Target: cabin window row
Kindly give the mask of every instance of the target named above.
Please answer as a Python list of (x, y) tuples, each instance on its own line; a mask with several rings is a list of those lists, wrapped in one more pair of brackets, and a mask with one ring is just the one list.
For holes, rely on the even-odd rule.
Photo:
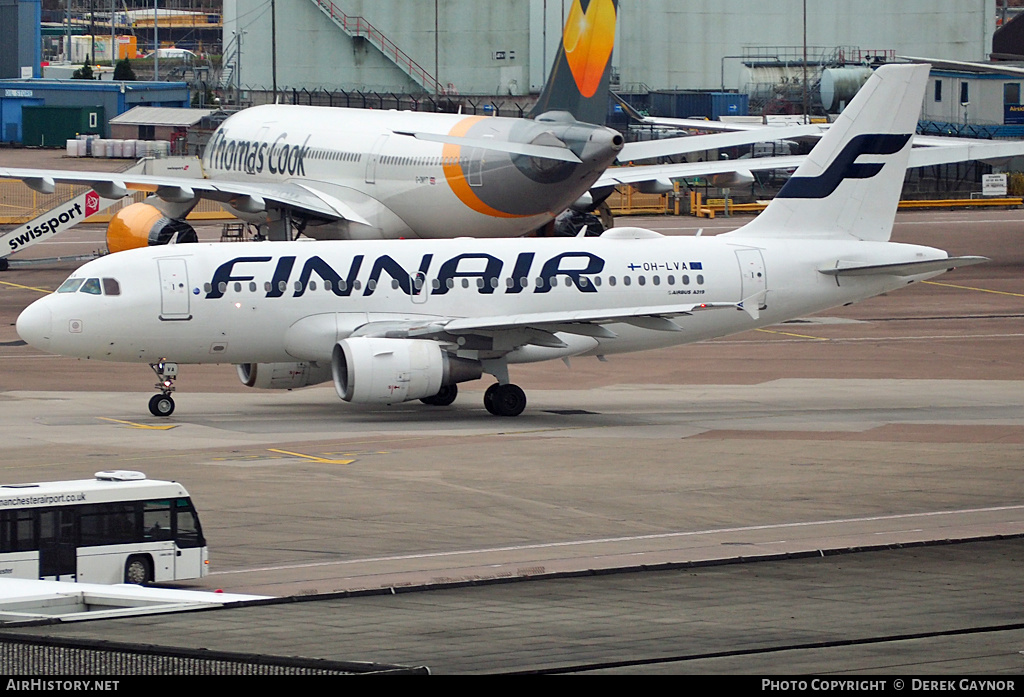
[[(506, 277), (503, 284), (497, 277), (492, 277), (487, 281), (481, 277), (476, 277), (474, 281), (464, 277), (457, 282), (454, 278), (446, 278), (445, 285), (449, 290), (457, 287), (483, 289), (489, 284), (492, 289), (496, 289), (503, 285), (509, 289), (518, 287), (524, 289), (529, 287), (531, 282), (527, 277), (516, 278)], [(705, 279), (701, 273), (693, 277), (685, 274), (678, 277), (669, 275), (663, 279), (658, 275), (654, 275), (649, 278), (644, 275), (636, 276), (635, 281), (638, 286), (645, 286), (649, 283), (654, 286), (669, 285), (704, 285)], [(610, 287), (623, 286), (628, 287), (633, 285), (635, 279), (631, 276), (627, 275), (621, 277), (611, 276), (579, 277), (579, 286), (586, 287), (591, 284), (598, 287), (606, 284)], [(244, 285), (240, 282), (234, 282), (230, 287), (236, 292), (242, 292), (244, 287), (250, 292), (257, 292), (260, 286), (253, 280)], [(422, 289), (425, 282), (423, 278), (417, 277), (412, 280), (415, 290)], [(559, 276), (553, 276), (546, 280), (548, 286), (559, 287)], [(334, 285), (329, 279), (322, 282), (323, 290), (334, 291)], [(533, 281), (537, 288), (546, 286), (544, 277), (536, 277)], [(315, 291), (318, 287), (317, 281), (311, 280), (306, 284), (305, 289)], [(442, 282), (436, 278), (431, 280), (430, 285), (433, 290), (439, 290)], [(220, 282), (217, 289), (221, 293), (226, 293), (229, 288), (228, 282)], [(337, 282), (337, 289), (343, 291), (348, 289), (348, 283), (343, 279)], [(277, 285), (280, 292), (288, 291), (288, 283), (280, 280)], [(268, 293), (274, 289), (273, 284), (268, 281), (263, 284), (263, 290)], [(294, 281), (293, 285), (294, 291), (302, 291), (304, 287), (301, 281)], [(378, 283), (371, 279), (366, 285), (370, 291), (377, 289)], [(391, 279), (391, 287), (396, 290), (400, 288), (402, 283), (397, 279)], [(361, 290), (362, 284), (357, 280), (352, 283), (352, 290)], [(205, 293), (211, 293), (214, 287), (209, 283), (205, 283), (204, 288)], [(561, 284), (567, 287), (574, 285), (573, 281), (567, 277)]]
[[(379, 161), (381, 165), (398, 166), (446, 166), (465, 165), (467, 162), (466, 158), (446, 157), (432, 157), (382, 156)], [(361, 162), (364, 154), (356, 153), (316, 149), (310, 152), (311, 158), (319, 160), (345, 162)]]
[(362, 158), (362, 154), (349, 152), (335, 151), (320, 149), (316, 149), (311, 152), (313, 159), (317, 159), (330, 161), (351, 162), (359, 162)]
[(447, 166), (464, 165), (469, 161), (465, 158), (445, 157), (416, 157), (394, 156), (385, 156), (380, 159), (381, 165), (406, 166)]

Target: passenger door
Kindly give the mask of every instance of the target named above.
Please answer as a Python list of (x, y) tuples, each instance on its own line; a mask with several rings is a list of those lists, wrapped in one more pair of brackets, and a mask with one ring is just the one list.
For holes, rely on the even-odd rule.
[[(766, 273), (763, 257), (761, 251), (757, 249), (741, 249), (736, 251), (741, 274), (741, 301), (767, 290)], [(762, 300), (759, 309), (766, 309), (766, 302)]]
[(161, 289), (161, 309), (159, 317), (162, 321), (186, 321), (191, 319), (190, 306), (189, 284), (186, 263), (185, 259), (179, 258), (157, 259)]
[(74, 511), (68, 508), (42, 510), (39, 514), (39, 578), (52, 578), (56, 580), (76, 580), (77, 572), (77, 550), (74, 533), (75, 529)]

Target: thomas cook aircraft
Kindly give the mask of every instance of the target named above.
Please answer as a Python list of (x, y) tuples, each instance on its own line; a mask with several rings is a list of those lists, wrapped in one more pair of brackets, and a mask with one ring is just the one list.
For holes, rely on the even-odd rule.
[(889, 241), (929, 67), (892, 65), (879, 68), (761, 216), (731, 233), (708, 237), (668, 237), (640, 228), (613, 228), (599, 237), (356, 241), (305, 241), (175, 245), (131, 250), (85, 263), (54, 293), (31, 304), (18, 318), (17, 331), (24, 340), (43, 351), (86, 359), (150, 363), (161, 380), (149, 406), (154, 415), (170, 415), (177, 363), (234, 363), (245, 386), (288, 389), (332, 381), (341, 399), (354, 403), (389, 404), (419, 399), (429, 405), (449, 405), (456, 397), (458, 384), (489, 374), (498, 379), (484, 394), (484, 406), (493, 415), (516, 416), (527, 406), (524, 391), (509, 381), (510, 365), (577, 356), (602, 356), (693, 342), (756, 328), (878, 295), (957, 267), (984, 261), (981, 257), (950, 258), (943, 250)]

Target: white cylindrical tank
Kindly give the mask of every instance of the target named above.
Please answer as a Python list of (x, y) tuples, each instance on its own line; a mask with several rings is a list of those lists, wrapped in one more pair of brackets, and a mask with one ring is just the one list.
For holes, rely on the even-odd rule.
[[(804, 71), (802, 66), (790, 66), (772, 65), (770, 66), (744, 66), (741, 71), (740, 84), (744, 86), (741, 90), (749, 95), (752, 100), (771, 99), (780, 86), (788, 86), (792, 87), (802, 85)], [(808, 81), (812, 83), (816, 77), (817, 68), (808, 65), (807, 74)]]
[(106, 158), (106, 140), (98, 138), (92, 141), (92, 157), (97, 158)]
[(820, 86), (821, 100), (827, 112), (834, 113), (840, 113), (872, 74), (872, 69), (864, 66), (829, 68), (822, 71)]
[(69, 157), (78, 157), (78, 139), (70, 139), (66, 141), (66, 155)]

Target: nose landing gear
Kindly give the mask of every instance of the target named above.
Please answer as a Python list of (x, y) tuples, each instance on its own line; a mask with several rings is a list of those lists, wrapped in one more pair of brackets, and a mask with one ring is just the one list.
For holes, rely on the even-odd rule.
[(159, 381), (155, 386), (160, 393), (152, 397), (149, 402), (149, 410), (154, 416), (163, 417), (169, 416), (173, 413), (175, 405), (171, 395), (175, 388), (174, 381), (177, 376), (178, 368), (176, 363), (161, 361), (150, 366), (156, 374)]

